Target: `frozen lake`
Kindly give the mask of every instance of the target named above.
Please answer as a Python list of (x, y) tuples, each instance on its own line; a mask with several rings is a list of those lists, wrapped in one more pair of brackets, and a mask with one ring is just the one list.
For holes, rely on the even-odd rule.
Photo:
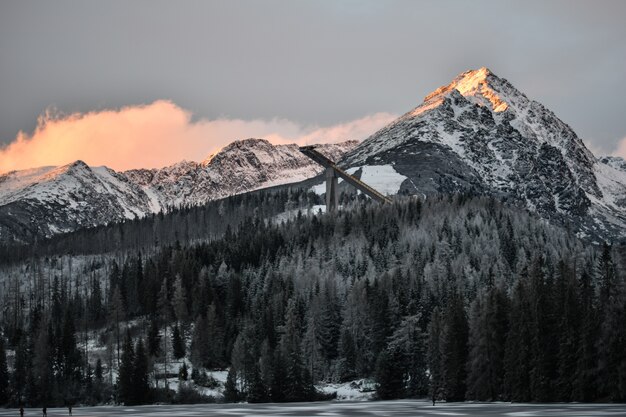
[[(219, 404), (197, 405), (160, 405), (125, 407), (115, 407), (109, 406), (76, 408), (72, 411), (74, 416), (127, 416), (131, 417), (186, 416), (348, 416), (508, 416), (514, 417), (553, 416), (583, 417), (602, 416), (619, 416), (626, 417), (626, 404), (520, 404), (498, 403), (472, 403), (438, 404), (434, 407), (429, 402), (401, 400), (401, 401), (363, 402), (335, 402), (284, 404)], [(68, 410), (61, 408), (55, 409), (50, 408), (47, 416), (68, 416)], [(0, 416), (20, 416), (16, 409), (0, 409)], [(26, 409), (25, 416), (42, 416), (41, 409)]]

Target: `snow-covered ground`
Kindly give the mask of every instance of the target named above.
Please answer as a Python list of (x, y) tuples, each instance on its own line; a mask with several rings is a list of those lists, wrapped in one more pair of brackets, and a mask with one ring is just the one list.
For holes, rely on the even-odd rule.
[[(403, 181), (407, 179), (407, 177), (397, 172), (392, 165), (365, 165), (350, 168), (345, 171), (349, 174), (354, 175), (357, 171), (362, 170), (360, 180), (385, 195), (393, 195), (397, 194)], [(310, 189), (317, 194), (322, 196), (326, 191), (326, 183), (325, 182), (314, 186)], [(344, 181), (339, 177), (338, 184)]]
[[(332, 416), (471, 416), (512, 417), (566, 416), (571, 417), (626, 416), (626, 406), (622, 404), (541, 404), (481, 403), (439, 403), (433, 407), (431, 402), (416, 400), (400, 400), (398, 401), (363, 402), (343, 402), (268, 404), (222, 404), (133, 406), (74, 407), (73, 416), (128, 416), (136, 417), (159, 416)], [(48, 408), (48, 416), (68, 416), (68, 410), (64, 408)], [(15, 409), (0, 409), (0, 417), (19, 415)], [(41, 415), (41, 409), (25, 409), (25, 416)]]

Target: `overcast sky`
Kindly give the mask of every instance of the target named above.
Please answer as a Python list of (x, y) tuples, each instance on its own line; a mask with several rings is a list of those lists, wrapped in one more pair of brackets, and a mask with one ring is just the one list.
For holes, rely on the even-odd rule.
[[(16, 1), (0, 2), (0, 145), (15, 141), (19, 131), (32, 136), (39, 116), (51, 107), (64, 114), (93, 112), (165, 102), (192, 118), (185, 123), (220, 120), (289, 122), (297, 134), (309, 134), (313, 129), (330, 128), (370, 117), (389, 117), (403, 113), (420, 103), (425, 95), (463, 71), (484, 66), (508, 80), (528, 96), (545, 104), (578, 133), (596, 153), (614, 153), (626, 135), (626, 1), (364, 1), (109, 1)], [(239, 130), (224, 133), (238, 135)]]

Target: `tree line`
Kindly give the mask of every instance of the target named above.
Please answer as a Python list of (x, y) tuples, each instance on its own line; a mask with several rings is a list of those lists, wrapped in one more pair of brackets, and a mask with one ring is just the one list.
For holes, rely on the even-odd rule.
[[(237, 227), (226, 226), (222, 237), (199, 243), (174, 243), (149, 254), (136, 252), (109, 259), (71, 289), (63, 275), (51, 286), (35, 281), (28, 292), (18, 286), (5, 294), (3, 307), (3, 343), (16, 354), (10, 370), (0, 362), (0, 390), (5, 402), (26, 401), (34, 405), (48, 400), (37, 388), (50, 383), (64, 390), (52, 391), (56, 402), (89, 397), (88, 387), (98, 387), (95, 403), (116, 397), (124, 403), (152, 402), (151, 393), (164, 388), (166, 374), (186, 371), (172, 368), (172, 359), (183, 358), (193, 364), (193, 374), (184, 376), (199, 385), (210, 384), (204, 370), (229, 368), (224, 398), (230, 401), (296, 401), (322, 398), (315, 388), (316, 383), (373, 378), (379, 399), (430, 397), (443, 400), (526, 401), (626, 401), (626, 315), (625, 252), (622, 247), (591, 247), (564, 230), (549, 225), (530, 214), (506, 206), (491, 198), (458, 195), (423, 199), (407, 198), (382, 206), (360, 201), (334, 215), (300, 215), (278, 225), (259, 216), (245, 217)], [(78, 347), (81, 335), (90, 331), (99, 334), (109, 347), (106, 361), (94, 364)], [(143, 381), (131, 388), (129, 380)]]

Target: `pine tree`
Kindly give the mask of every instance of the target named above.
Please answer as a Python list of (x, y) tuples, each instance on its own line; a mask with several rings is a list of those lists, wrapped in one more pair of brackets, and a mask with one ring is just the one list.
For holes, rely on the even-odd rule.
[(557, 324), (559, 344), (557, 373), (557, 378), (555, 382), (556, 391), (556, 395), (559, 401), (567, 402), (572, 401), (574, 392), (579, 336), (581, 332), (580, 325), (580, 308), (576, 283), (574, 273), (564, 261), (560, 261), (559, 266), (559, 272), (557, 277), (558, 307), (560, 317)]
[(179, 368), (178, 377), (180, 381), (187, 381), (189, 376), (188, 372), (188, 368), (185, 361), (183, 361), (183, 363)]
[(268, 397), (267, 391), (259, 372), (258, 366), (254, 366), (251, 372), (248, 391), (247, 400), (250, 403), (254, 403), (267, 402), (269, 398)]
[(174, 291), (172, 303), (176, 317), (177, 321), (180, 323), (184, 323), (188, 321), (188, 305), (186, 293), (183, 284), (181, 276), (177, 274), (174, 284)]
[(142, 404), (148, 402), (150, 390), (148, 379), (148, 358), (144, 346), (143, 340), (140, 338), (137, 342), (134, 353), (134, 357), (132, 371), (133, 392), (132, 397), (133, 404)]
[(180, 331), (179, 326), (175, 326), (173, 331), (172, 340), (172, 345), (174, 358), (179, 359), (184, 357), (186, 352), (185, 343)]
[(9, 400), (9, 377), (5, 347), (4, 337), (0, 331), (0, 405), (6, 404)]
[(237, 386), (237, 372), (232, 366), (229, 370), (225, 384), (224, 394), (224, 401), (230, 403), (238, 402), (240, 399), (240, 393)]
[(403, 397), (404, 393), (404, 371), (400, 357), (400, 353), (396, 351), (391, 351), (385, 350), (379, 354), (376, 366), (376, 375), (377, 387), (376, 392), (379, 399), (384, 400), (394, 399)]
[(503, 396), (504, 366), (504, 360), (506, 340), (508, 329), (508, 300), (505, 293), (497, 287), (493, 287), (488, 293), (475, 299), (472, 306), (470, 325), (468, 367), (467, 398), (486, 402), (488, 400), (494, 401), (499, 399)]
[(125, 319), (125, 311), (120, 289), (116, 286), (109, 301), (109, 306), (108, 310), (109, 314), (109, 320), (114, 326), (114, 338), (116, 346), (118, 368), (120, 365), (121, 359), (120, 355), (121, 343), (120, 323)]
[(433, 400), (443, 399), (444, 394), (443, 355), (443, 348), (442, 344), (443, 338), (443, 326), (441, 314), (439, 308), (435, 308), (432, 314), (429, 329), (428, 352), (428, 359), (430, 374), (430, 395)]
[(468, 334), (469, 330), (462, 297), (454, 292), (448, 302), (444, 316), (442, 337), (443, 357), (443, 378), (446, 400), (449, 401), (463, 401), (465, 397), (466, 387), (466, 367), (468, 352)]
[(427, 369), (426, 336), (419, 326), (420, 319), (419, 314), (405, 317), (400, 320), (400, 323), (389, 339), (388, 345), (386, 349), (388, 353), (388, 359), (391, 363), (391, 368), (395, 370), (398, 379), (402, 380), (402, 390), (398, 391), (401, 395), (412, 397), (420, 397), (428, 394), (428, 386)]
[(30, 367), (30, 352), (27, 346), (26, 337), (22, 336), (19, 340), (19, 342), (16, 347), (16, 351), (14, 367), (11, 380), (14, 396), (13, 401), (20, 404), (23, 402), (25, 390), (26, 390), (27, 378)]
[(130, 334), (131, 333), (127, 332), (123, 347), (117, 383), (118, 393), (118, 400), (122, 403), (128, 405), (133, 403), (135, 399), (135, 388), (133, 379), (134, 375), (134, 369), (135, 355)]
[(211, 348), (209, 345), (207, 318), (201, 313), (197, 318), (194, 326), (191, 345), (191, 359), (194, 369), (201, 366), (207, 367), (211, 364), (210, 356)]
[(169, 297), (168, 280), (166, 277), (162, 283), (158, 296), (157, 308), (160, 320), (164, 327), (164, 337), (162, 338), (163, 346), (161, 351), (164, 359), (165, 383), (166, 389), (168, 386), (167, 374), (168, 372), (168, 357), (169, 349), (167, 329), (171, 318), (171, 305)]
[(530, 382), (531, 378), (530, 371), (532, 360), (532, 330), (533, 322), (531, 302), (527, 288), (527, 277), (521, 276), (514, 290), (511, 301), (510, 328), (507, 337), (505, 352), (505, 386), (508, 399), (517, 402), (527, 402), (531, 400)]
[(597, 382), (596, 384), (598, 358), (596, 345), (598, 338), (598, 333), (597, 310), (595, 306), (595, 291), (589, 270), (586, 268), (582, 273), (579, 282), (579, 289), (581, 309), (580, 313), (581, 319), (581, 329), (578, 342), (576, 368), (573, 398), (576, 401), (587, 402), (591, 401), (597, 397)]
[(612, 401), (619, 402), (626, 401), (626, 283), (618, 282), (609, 297), (609, 304), (605, 307), (604, 319), (601, 328), (598, 353), (599, 359), (599, 377), (602, 382), (603, 393)]
[(301, 323), (293, 297), (289, 302), (286, 313), (284, 334), (281, 340), (281, 354), (284, 360), (285, 374), (285, 383), (286, 387), (285, 398), (288, 401), (300, 401), (304, 400), (305, 394), (305, 382), (303, 379), (303, 363), (300, 350), (301, 330)]
[(29, 399), (34, 402), (40, 404), (48, 403), (51, 397), (51, 391), (53, 375), (53, 367), (51, 354), (50, 350), (52, 345), (50, 337), (51, 331), (42, 320), (39, 326), (33, 352), (32, 371), (29, 387), (30, 394)]
[(154, 358), (159, 356), (160, 352), (160, 346), (161, 342), (159, 333), (160, 331), (157, 320), (153, 318), (150, 322), (150, 327), (148, 331), (147, 342), (149, 355)]

